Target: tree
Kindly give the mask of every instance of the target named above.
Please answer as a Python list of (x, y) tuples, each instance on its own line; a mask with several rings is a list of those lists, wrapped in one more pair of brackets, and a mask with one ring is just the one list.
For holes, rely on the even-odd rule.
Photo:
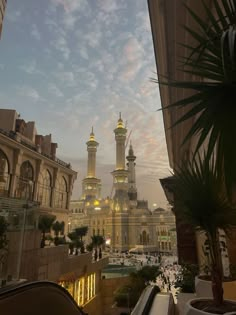
[(42, 233), (41, 248), (45, 247), (45, 237), (46, 233), (50, 232), (52, 225), (56, 218), (56, 216), (52, 215), (41, 215), (39, 218), (38, 228), (40, 229)]
[(76, 230), (74, 230), (76, 234), (81, 241), (83, 241), (83, 237), (87, 234), (88, 230), (88, 227), (87, 226), (84, 226), (80, 227), (74, 229)]
[(209, 9), (206, 1), (202, 1), (205, 12), (205, 20), (199, 16), (190, 8), (186, 6), (187, 11), (194, 21), (198, 28), (197, 32), (185, 25), (185, 29), (188, 34), (196, 44), (191, 46), (184, 45), (189, 52), (188, 58), (183, 58), (183, 66), (182, 71), (200, 79), (197, 81), (173, 81), (169, 79), (161, 81), (158, 83), (175, 88), (189, 90), (192, 94), (164, 108), (163, 110), (170, 108), (181, 108), (183, 114), (173, 127), (189, 120), (193, 121), (189, 131), (183, 142), (189, 141), (193, 136), (198, 135), (197, 145), (194, 152), (194, 156), (198, 152), (207, 141), (208, 144), (206, 153), (206, 157), (209, 161), (215, 151), (216, 153), (216, 166), (224, 172), (224, 180), (228, 194), (232, 198), (232, 188), (236, 182), (236, 148), (235, 144), (236, 134), (236, 108), (235, 104), (236, 94), (236, 49), (235, 45), (236, 33), (236, 9), (235, 0), (212, 0), (213, 6)]
[(81, 253), (84, 253), (85, 250), (84, 245), (83, 236), (85, 236), (86, 235), (88, 231), (88, 227), (81, 227), (77, 228), (73, 231), (68, 234), (68, 236), (72, 241), (73, 244), (76, 249), (76, 255), (78, 252), (77, 248), (78, 249), (80, 249)]
[(60, 222), (57, 221), (52, 224), (52, 228), (54, 232), (56, 237), (60, 236), (59, 235), (60, 230), (61, 232), (62, 227)]
[(98, 248), (104, 244), (105, 242), (104, 237), (100, 235), (93, 235), (91, 238), (93, 246), (93, 247)]
[(182, 265), (181, 268), (180, 272), (177, 275), (177, 277), (175, 283), (175, 288), (179, 288), (181, 293), (195, 293), (195, 278), (198, 274), (199, 269), (197, 265), (189, 264), (191, 265)]
[(219, 230), (223, 230), (227, 235), (232, 227), (236, 227), (236, 209), (231, 206), (226, 190), (223, 189), (222, 185), (224, 178), (221, 171), (219, 171), (214, 160), (209, 161), (204, 154), (202, 158), (199, 156), (191, 162), (187, 162), (175, 172), (175, 180), (174, 193), (176, 194), (182, 216), (184, 220), (192, 225), (196, 230), (204, 232), (207, 238), (208, 242), (210, 258), (210, 266), (214, 304), (218, 307), (223, 304), (223, 288), (222, 284), (223, 280), (223, 273), (219, 235)]
[(161, 273), (158, 266), (145, 266), (141, 269), (131, 273), (130, 276), (130, 283), (127, 285), (121, 287), (117, 290), (115, 294), (114, 299), (118, 306), (129, 307), (127, 306), (133, 307), (135, 306), (138, 300), (146, 286), (151, 282), (155, 282), (158, 275), (162, 274)]
[(130, 275), (133, 281), (137, 280), (137, 279), (141, 280), (144, 286), (148, 285), (151, 282), (156, 282), (156, 278), (162, 273), (159, 268), (158, 266), (144, 266), (143, 268), (135, 272), (132, 272)]
[(64, 223), (63, 221), (61, 222), (57, 221), (52, 224), (52, 229), (53, 229), (55, 234), (55, 238), (54, 241), (55, 245), (59, 245), (60, 241), (59, 238), (59, 234), (60, 232), (63, 236), (64, 230)]

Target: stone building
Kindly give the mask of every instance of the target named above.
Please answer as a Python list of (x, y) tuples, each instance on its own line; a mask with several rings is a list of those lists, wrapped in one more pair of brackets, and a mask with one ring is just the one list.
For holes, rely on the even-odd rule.
[(68, 244), (57, 246), (52, 245), (41, 248), (41, 232), (38, 228), (38, 217), (43, 214), (52, 214), (56, 216), (56, 220), (65, 222), (65, 226), (68, 226), (69, 205), (74, 181), (77, 175), (71, 168), (70, 164), (59, 160), (56, 156), (57, 144), (52, 142), (52, 135), (43, 136), (38, 134), (34, 122), (26, 122), (19, 116), (15, 110), (0, 109), (0, 217), (4, 217), (8, 222), (7, 235), (7, 253), (0, 252), (0, 279), (27, 279), (28, 281), (47, 280), (56, 282), (67, 289), (79, 305), (83, 307), (85, 311), (91, 314), (103, 314), (101, 291), (102, 286), (101, 271), (108, 263), (108, 259), (104, 258), (98, 261), (94, 261), (90, 252), (78, 256), (69, 254)]
[(38, 202), (39, 213), (50, 213), (56, 215), (58, 221), (63, 221), (67, 224), (69, 206), (74, 180), (76, 179), (77, 173), (71, 169), (70, 164), (59, 160), (56, 156), (56, 152), (57, 144), (52, 142), (51, 134), (44, 136), (37, 134), (35, 122), (26, 122), (20, 118), (15, 110), (0, 109), (0, 196), (20, 199), (29, 202)]
[[(135, 165), (136, 158), (132, 144), (130, 144), (127, 157), (125, 154), (127, 130), (120, 115), (115, 129), (116, 155), (116, 162), (114, 171), (111, 173), (113, 177), (112, 197), (101, 198), (101, 180), (96, 177), (96, 152), (98, 145), (93, 130), (87, 143), (88, 159), (88, 165), (87, 176), (82, 182), (82, 195), (80, 200), (72, 200), (70, 204), (70, 217), (68, 227), (69, 232), (79, 226), (88, 226), (89, 228), (85, 243), (90, 243), (92, 235), (101, 235), (105, 238), (107, 246), (110, 246), (111, 250), (124, 252), (134, 248), (141, 252), (175, 252), (176, 242), (175, 238), (170, 238), (169, 229), (175, 234), (175, 224), (174, 217), (171, 213), (164, 210), (160, 217), (160, 210), (154, 211), (149, 210), (147, 201), (138, 199), (138, 190), (136, 186)], [(164, 235), (159, 235), (159, 230), (164, 233), (166, 238), (164, 243)], [(163, 224), (164, 229), (158, 228)], [(171, 222), (168, 221), (171, 216)]]

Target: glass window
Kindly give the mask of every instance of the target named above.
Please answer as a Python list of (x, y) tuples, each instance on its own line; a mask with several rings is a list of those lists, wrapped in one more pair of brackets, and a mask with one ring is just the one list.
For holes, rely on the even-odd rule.
[(16, 197), (28, 200), (33, 200), (34, 180), (33, 182), (34, 175), (34, 171), (32, 166), (30, 162), (28, 160), (24, 162), (23, 162), (20, 168), (20, 175), (18, 179), (16, 191)]
[(67, 198), (68, 196), (67, 183), (64, 177), (63, 176), (59, 178), (60, 179), (56, 181), (55, 196), (55, 207), (58, 208), (67, 208)]
[(10, 179), (10, 173), (8, 160), (5, 154), (1, 149), (0, 151), (0, 196), (8, 196)]
[(40, 175), (39, 178), (38, 190), (37, 199), (41, 204), (43, 206), (51, 206), (51, 202), (52, 184), (52, 180), (51, 175), (49, 171), (45, 169)]

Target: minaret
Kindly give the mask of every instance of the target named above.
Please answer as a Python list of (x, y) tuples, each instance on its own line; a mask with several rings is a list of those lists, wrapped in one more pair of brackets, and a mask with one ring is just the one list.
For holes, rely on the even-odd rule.
[(101, 180), (97, 178), (96, 177), (96, 156), (97, 148), (99, 144), (96, 140), (95, 142), (95, 136), (93, 130), (93, 126), (91, 131), (89, 140), (90, 141), (86, 142), (88, 154), (87, 169), (87, 174), (86, 178), (83, 179), (82, 186), (82, 198), (86, 200), (96, 199), (100, 197), (100, 192)]
[(127, 130), (125, 127), (120, 112), (120, 116), (117, 125), (116, 129), (114, 130), (116, 143), (116, 169), (112, 172), (113, 178), (113, 182), (115, 193), (113, 199), (114, 201), (113, 206), (113, 210), (121, 212), (128, 210), (128, 172), (125, 168), (125, 145)]
[(128, 162), (127, 165), (129, 173), (128, 174), (128, 192), (129, 200), (134, 201), (138, 200), (137, 199), (137, 195), (136, 180), (135, 168), (136, 162), (135, 164), (136, 157), (134, 154), (133, 148), (131, 143), (130, 141), (130, 145), (128, 155), (126, 158)]

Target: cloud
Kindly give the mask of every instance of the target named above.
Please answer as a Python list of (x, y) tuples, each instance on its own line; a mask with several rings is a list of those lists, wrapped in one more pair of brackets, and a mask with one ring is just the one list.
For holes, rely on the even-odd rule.
[(54, 96), (59, 97), (64, 97), (64, 94), (62, 92), (55, 84), (51, 83), (52, 84), (49, 84), (48, 88), (49, 92), (53, 94)]
[(138, 41), (135, 37), (130, 37), (127, 41), (123, 48), (123, 59), (122, 59), (124, 64), (123, 69), (120, 74), (120, 79), (126, 81), (133, 80), (138, 73), (140, 69), (141, 69), (143, 65), (144, 51), (142, 47)]
[(13, 11), (7, 10), (6, 18), (11, 22), (15, 23), (19, 21), (21, 18), (22, 14), (20, 10), (11, 10)]
[(33, 37), (34, 38), (37, 40), (40, 40), (41, 39), (41, 35), (35, 23), (34, 25), (33, 23), (32, 27), (31, 34)]
[(57, 50), (62, 53), (62, 57), (63, 56), (65, 60), (68, 60), (70, 56), (70, 54), (71, 52), (69, 47), (68, 46), (67, 41), (64, 36), (60, 36), (56, 38), (52, 43), (53, 47)]
[(34, 75), (43, 75), (43, 76), (45, 75), (42, 71), (38, 69), (37, 64), (35, 60), (32, 60), (28, 61), (22, 65), (19, 66), (19, 69), (29, 74)]
[(39, 101), (40, 97), (40, 96), (37, 90), (29, 86), (21, 86), (23, 87), (18, 87), (18, 92), (20, 96), (24, 97), (29, 98), (33, 101), (35, 102)]
[(64, 86), (69, 87), (75, 87), (77, 84), (75, 77), (75, 76), (74, 72), (70, 71), (57, 71), (53, 73), (54, 77), (62, 83), (63, 83)]

